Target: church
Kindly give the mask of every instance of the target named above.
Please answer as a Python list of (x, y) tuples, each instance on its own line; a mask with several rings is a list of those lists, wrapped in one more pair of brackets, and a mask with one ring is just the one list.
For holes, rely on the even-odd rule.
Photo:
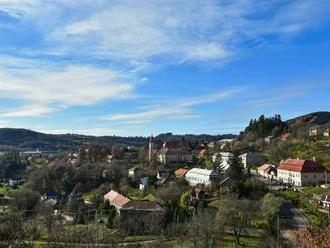
[(151, 136), (149, 142), (149, 161), (156, 157), (156, 159), (160, 162), (164, 164), (182, 163), (189, 162), (193, 162), (193, 154), (189, 151), (177, 141), (168, 141), (164, 143), (163, 144), (159, 149), (155, 148), (154, 138), (155, 137)]

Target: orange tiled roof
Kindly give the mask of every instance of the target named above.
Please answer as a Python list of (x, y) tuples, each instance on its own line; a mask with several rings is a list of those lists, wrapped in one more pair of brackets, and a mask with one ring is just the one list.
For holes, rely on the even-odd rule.
[(181, 168), (177, 170), (176, 169), (175, 174), (177, 177), (183, 176), (189, 171), (187, 169), (183, 169)]
[(326, 169), (322, 166), (318, 165), (315, 161), (311, 160), (303, 160), (293, 159), (289, 159), (279, 165), (278, 169), (289, 171), (307, 173), (324, 173)]
[(105, 195), (104, 196), (104, 200), (107, 200), (112, 204), (118, 207), (122, 207), (122, 206), (130, 201), (127, 197), (126, 197), (113, 190), (112, 190)]

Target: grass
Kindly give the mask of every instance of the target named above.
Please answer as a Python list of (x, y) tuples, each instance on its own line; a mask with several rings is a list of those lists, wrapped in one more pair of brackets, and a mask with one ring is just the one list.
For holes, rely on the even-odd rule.
[(313, 187), (304, 187), (302, 190), (303, 192), (311, 195), (315, 194), (316, 195), (322, 195), (326, 193), (330, 192), (330, 189), (329, 188)]
[(326, 214), (322, 213), (318, 210), (318, 206), (311, 202), (312, 198), (310, 197), (314, 194), (320, 195), (324, 192), (328, 192), (330, 190), (316, 187), (306, 187), (302, 189), (302, 192), (294, 191), (286, 190), (288, 191), (282, 191), (281, 194), (285, 199), (289, 201), (294, 205), (301, 210), (308, 220), (311, 225), (314, 226), (321, 226), (323, 222), (326, 218)]
[(0, 194), (5, 194), (7, 190), (5, 186), (0, 186)]
[[(251, 248), (256, 248), (260, 247), (260, 243), (262, 240), (262, 239), (258, 237), (246, 236), (242, 236), (240, 240), (241, 240), (242, 247)], [(192, 243), (190, 241), (184, 240), (174, 240), (176, 241), (165, 242), (165, 246), (161, 246), (163, 247), (180, 248), (190, 248), (194, 247)], [(224, 247), (227, 248), (234, 248), (235, 246), (235, 237), (232, 235), (226, 235), (224, 238)]]

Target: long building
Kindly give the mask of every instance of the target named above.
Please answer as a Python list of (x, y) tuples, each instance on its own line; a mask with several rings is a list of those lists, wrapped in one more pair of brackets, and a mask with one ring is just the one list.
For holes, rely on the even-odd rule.
[(217, 182), (218, 178), (218, 174), (213, 170), (202, 169), (198, 168), (193, 168), (186, 173), (185, 177), (191, 186), (200, 185), (198, 184), (207, 186), (212, 185), (212, 184)]
[(312, 160), (307, 160), (289, 159), (282, 163), (281, 163), (277, 169), (277, 176), (279, 181), (296, 186), (318, 185), (327, 182), (329, 178), (329, 172), (322, 166), (321, 166)]

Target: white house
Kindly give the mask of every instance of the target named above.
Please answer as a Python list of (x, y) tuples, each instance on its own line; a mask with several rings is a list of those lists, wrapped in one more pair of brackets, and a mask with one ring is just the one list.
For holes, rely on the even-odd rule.
[(191, 186), (194, 186), (199, 184), (207, 186), (212, 184), (212, 183), (216, 182), (218, 178), (218, 174), (213, 170), (202, 169), (198, 168), (193, 168), (186, 173), (185, 177)]
[(232, 153), (228, 152), (219, 152), (221, 153), (217, 153), (212, 156), (212, 162), (215, 163), (217, 159), (218, 156), (222, 157), (221, 158), (221, 165), (225, 170), (228, 169), (229, 165), (229, 160), (235, 156)]
[(263, 164), (264, 162), (264, 156), (262, 154), (255, 152), (251, 152), (249, 153), (245, 153), (239, 156), (240, 157), (245, 168), (248, 168), (252, 166), (259, 166)]
[(284, 183), (287, 183), (296, 186), (316, 185), (321, 184), (327, 181), (326, 178), (327, 176), (329, 179), (329, 172), (322, 166), (318, 165), (314, 160), (310, 160), (289, 159), (282, 163), (281, 163), (277, 169), (278, 180)]
[(324, 195), (323, 195), (320, 201), (321, 204), (323, 208), (330, 209), (330, 194), (326, 194)]

